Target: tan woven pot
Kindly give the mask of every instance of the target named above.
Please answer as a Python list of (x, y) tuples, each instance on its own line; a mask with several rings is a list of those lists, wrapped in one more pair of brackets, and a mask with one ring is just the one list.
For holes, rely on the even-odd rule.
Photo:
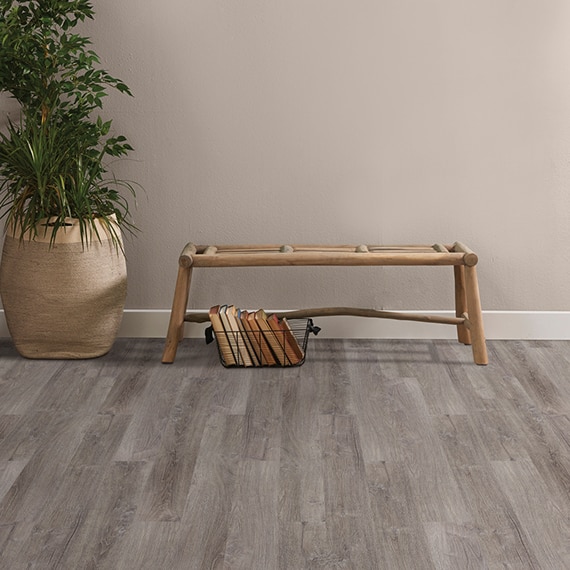
[(102, 243), (94, 236), (88, 248), (83, 249), (77, 220), (69, 219), (70, 225), (58, 232), (55, 244), (50, 249), (48, 236), (41, 228), (35, 241), (19, 240), (17, 232), (8, 232), (5, 238), (0, 267), (0, 292), (8, 328), (19, 353), (28, 358), (70, 359), (93, 358), (107, 353), (115, 340), (122, 318), (127, 286), (126, 265), (123, 253), (115, 248), (103, 226), (97, 224)]

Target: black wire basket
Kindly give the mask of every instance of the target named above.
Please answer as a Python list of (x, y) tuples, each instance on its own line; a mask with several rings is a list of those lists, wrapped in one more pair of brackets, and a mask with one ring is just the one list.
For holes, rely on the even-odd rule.
[(260, 328), (256, 330), (244, 329), (237, 331), (215, 331), (211, 325), (206, 330), (206, 342), (210, 343), (216, 340), (220, 361), (223, 366), (228, 368), (241, 367), (264, 367), (273, 366), (284, 367), (299, 366), (303, 364), (305, 360), (309, 334), (318, 334), (321, 329), (313, 323), (312, 319), (284, 319), (280, 328)]

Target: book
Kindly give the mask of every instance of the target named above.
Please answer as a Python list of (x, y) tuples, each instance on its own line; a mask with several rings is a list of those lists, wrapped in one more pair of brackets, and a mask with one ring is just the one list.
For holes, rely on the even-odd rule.
[(243, 336), (253, 362), (254, 366), (260, 366), (262, 362), (261, 348), (259, 343), (251, 329), (251, 326), (247, 319), (249, 311), (238, 309), (237, 314), (237, 321)]
[(209, 312), (209, 316), (212, 327), (215, 334), (219, 349), (225, 364), (230, 366), (237, 364), (228, 338), (222, 320), (220, 313), (220, 305), (217, 305), (210, 308)]
[[(237, 313), (235, 306), (231, 305), (225, 307), (225, 315), (228, 325), (226, 329), (226, 335), (233, 337), (230, 343), (234, 351), (234, 355), (237, 363), (247, 367), (249, 366), (253, 366), (253, 362), (246, 346), (236, 317)], [(222, 321), (225, 324), (224, 318)]]
[(235, 335), (232, 330), (227, 314), (227, 305), (220, 305), (219, 313), (224, 330), (227, 341), (233, 355), (233, 364), (239, 364), (240, 360), (239, 351)]
[(289, 362), (286, 355), (284, 347), (277, 335), (272, 326), (274, 323), (268, 321), (267, 315), (263, 309), (260, 309), (254, 313), (256, 322), (263, 333), (267, 342), (269, 345), (278, 363), (282, 366), (287, 366)]
[(251, 354), (251, 349), (248, 345), (249, 340), (245, 334), (241, 321), (238, 317), (238, 310), (235, 306), (231, 305), (227, 307), (226, 311), (232, 332), (234, 334), (240, 356), (238, 363), (242, 363), (245, 366), (254, 366), (255, 364)]
[(285, 337), (285, 332), (281, 326), (280, 322), (277, 316), (274, 314), (266, 317), (267, 322), (275, 337), (278, 343), (279, 356), (283, 356), (282, 361), (282, 365), (285, 366), (292, 364), (291, 356), (295, 357), (289, 347)]
[(284, 316), (279, 323), (284, 333), (286, 344), (286, 353), (292, 365), (293, 364), (297, 364), (303, 360), (305, 356), (304, 352), (296, 338), (286, 318)]
[(256, 312), (250, 312), (247, 317), (247, 321), (254, 336), (259, 344), (261, 357), (260, 360), (261, 364), (272, 365), (278, 364), (267, 341), (264, 333), (260, 327), (260, 325), (256, 317)]
[(285, 366), (296, 365), (303, 361), (305, 355), (303, 350), (286, 318), (279, 319), (276, 314), (267, 315), (263, 308), (253, 312), (238, 309), (233, 305), (217, 305), (210, 308), (209, 316), (216, 338), (223, 363), (227, 366), (241, 366), (248, 367), (252, 366), (277, 365)]

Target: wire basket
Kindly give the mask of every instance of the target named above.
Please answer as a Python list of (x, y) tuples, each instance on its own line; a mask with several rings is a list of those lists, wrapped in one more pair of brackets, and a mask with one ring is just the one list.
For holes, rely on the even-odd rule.
[(206, 342), (209, 343), (216, 339), (220, 361), (224, 367), (264, 367), (273, 366), (284, 367), (299, 366), (303, 364), (305, 360), (309, 334), (318, 334), (320, 328), (314, 325), (312, 319), (287, 319), (281, 331), (273, 328), (264, 328), (257, 330), (247, 330), (216, 332), (211, 326), (206, 329)]

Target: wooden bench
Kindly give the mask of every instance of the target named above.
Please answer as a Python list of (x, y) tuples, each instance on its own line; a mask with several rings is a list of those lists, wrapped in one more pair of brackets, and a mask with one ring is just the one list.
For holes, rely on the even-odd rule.
[(488, 363), (476, 269), (478, 256), (462, 243), (456, 242), (452, 245), (435, 244), (431, 245), (385, 246), (378, 245), (338, 246), (316, 245), (217, 245), (201, 246), (190, 243), (185, 246), (179, 258), (179, 266), (162, 363), (173, 363), (179, 342), (184, 338), (184, 322), (208, 322), (208, 314), (187, 313), (189, 291), (193, 268), (208, 268), (270, 266), (453, 266), (454, 272), (456, 317), (451, 317), (343, 307), (307, 309), (279, 314), (292, 318), (338, 315), (350, 315), (447, 324), (456, 326), (459, 342), (472, 346), (474, 363), (481, 365)]

